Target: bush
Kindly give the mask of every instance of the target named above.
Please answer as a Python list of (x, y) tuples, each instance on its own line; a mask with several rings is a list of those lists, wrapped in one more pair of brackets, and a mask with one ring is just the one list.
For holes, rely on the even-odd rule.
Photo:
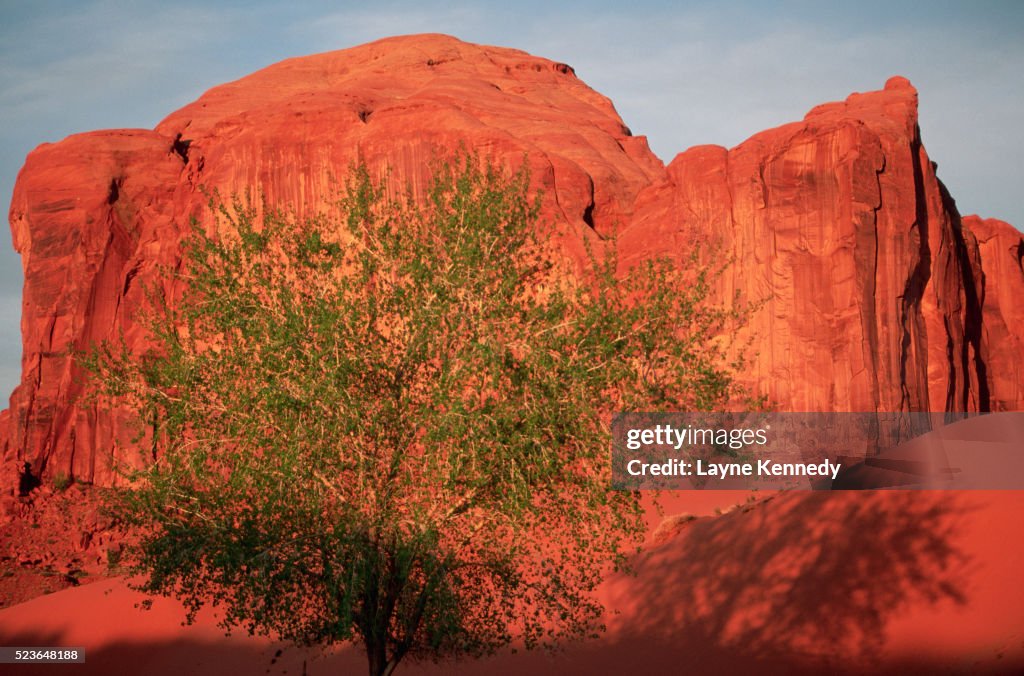
[(71, 477), (62, 472), (57, 472), (53, 478), (53, 487), (56, 492), (62, 492), (69, 488), (72, 482)]

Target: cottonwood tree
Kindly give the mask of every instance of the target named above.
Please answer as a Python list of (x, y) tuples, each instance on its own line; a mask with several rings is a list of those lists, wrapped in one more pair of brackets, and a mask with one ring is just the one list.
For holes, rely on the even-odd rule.
[(180, 303), (161, 305), (147, 323), (153, 348), (141, 357), (113, 342), (98, 346), (87, 361), (103, 395), (135, 409), (156, 459), (119, 490), (112, 506), (139, 535), (130, 559), (145, 591), (182, 598), (190, 621), (206, 602), (219, 605), (224, 624), (307, 644), (358, 641), (366, 651), (371, 676), (391, 673), (402, 660), (482, 656), (513, 643), (530, 648), (599, 632), (602, 609), (592, 592), (637, 549), (644, 529), (636, 494), (611, 491), (609, 417), (615, 409), (708, 409), (725, 401), (733, 385), (711, 338), (727, 314), (707, 307), (708, 275), (655, 261), (617, 277), (614, 259), (595, 250), (590, 271), (575, 282), (560, 269), (522, 171), (510, 176), (470, 155), (437, 167), (425, 199), (390, 198), (365, 168), (356, 168), (341, 203), (343, 219), (303, 218), (236, 200), (220, 207), (220, 236), (196, 226), (187, 242)]

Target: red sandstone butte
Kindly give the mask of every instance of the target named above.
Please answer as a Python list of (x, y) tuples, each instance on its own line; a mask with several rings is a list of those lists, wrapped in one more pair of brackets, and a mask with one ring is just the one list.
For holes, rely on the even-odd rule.
[[(756, 353), (749, 376), (782, 409), (802, 411), (973, 411), (993, 408), (991, 377), (1013, 368), (1009, 363), (985, 363), (986, 354), (1012, 362), (1020, 358), (1020, 347), (987, 345), (1004, 334), (984, 331), (980, 266), (996, 252), (977, 252), (973, 238), (936, 175), (921, 140), (917, 120), (917, 92), (906, 79), (894, 77), (882, 91), (851, 95), (846, 101), (817, 106), (800, 121), (758, 134), (731, 150), (711, 145), (692, 148), (673, 159), (664, 176), (640, 194), (631, 224), (621, 234), (620, 243), (626, 255), (637, 257), (701, 242), (723, 260), (733, 260), (722, 283), (723, 298), (738, 292), (746, 299), (763, 303), (739, 338), (751, 341)], [(992, 274), (1010, 279), (1015, 274), (1006, 260), (992, 266)], [(1020, 392), (1019, 370), (1000, 388)], [(1005, 319), (1014, 334), (1020, 336), (1020, 313)], [(1020, 409), (1020, 395), (999, 402), (1002, 408)]]
[(1012, 300), (1021, 287), (1020, 248), (1013, 262), (1013, 228), (979, 220), (961, 221), (920, 141), (916, 90), (902, 77), (890, 80), (884, 89), (815, 108), (804, 120), (759, 134), (735, 148), (697, 147), (680, 154), (667, 168), (622, 122), (610, 101), (581, 82), (569, 66), (510, 49), (473, 45), (439, 34), (386, 39), (356, 48), (288, 60), (212, 90), (162, 121), (155, 129), (91, 132), (39, 147), (28, 156), (15, 188), (10, 214), (14, 241), (24, 265), (23, 374), (2, 424), (4, 486), (11, 490), (19, 464), (29, 460), (36, 472), (112, 484), (112, 439), (122, 437), (123, 418), (82, 403), (81, 371), (68, 353), (123, 332), (131, 346), (143, 347), (137, 314), (162, 267), (178, 265), (181, 227), (194, 215), (203, 216), (208, 191), (263, 194), (270, 202), (308, 212), (329, 209), (350, 166), (359, 160), (415, 190), (422, 185), (428, 160), (465, 146), (509, 164), (529, 163), (534, 187), (544, 191), (544, 216), (590, 238), (617, 235), (624, 264), (663, 252), (685, 260), (696, 241), (731, 263), (719, 288), (725, 299), (737, 291), (748, 301), (763, 301), (741, 337), (752, 342), (754, 383), (782, 410), (950, 410), (1021, 409), (1024, 378), (1019, 365), (1024, 319)]
[(1024, 235), (1009, 224), (995, 219), (983, 219), (973, 215), (963, 217), (963, 223), (976, 238), (978, 253), (983, 264), (980, 285), (983, 296), (981, 331), (984, 338), (982, 344), (986, 348), (985, 361), (991, 366), (987, 379), (992, 410), (1024, 411)]

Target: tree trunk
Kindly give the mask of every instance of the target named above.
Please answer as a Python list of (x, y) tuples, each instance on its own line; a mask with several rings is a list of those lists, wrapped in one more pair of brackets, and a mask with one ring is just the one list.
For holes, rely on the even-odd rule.
[(369, 670), (369, 676), (386, 676), (389, 672), (385, 641), (375, 641), (372, 643), (368, 642), (366, 646)]
[(379, 646), (375, 644), (373, 647), (367, 644), (367, 652), (369, 671), (369, 676), (389, 676), (393, 673), (401, 658), (393, 658), (389, 660), (387, 656), (386, 643), (382, 642)]

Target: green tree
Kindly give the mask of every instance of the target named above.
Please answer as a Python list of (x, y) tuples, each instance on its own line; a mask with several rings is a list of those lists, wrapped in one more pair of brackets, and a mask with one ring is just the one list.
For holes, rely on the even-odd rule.
[(343, 219), (303, 218), (235, 201), (219, 208), (221, 237), (195, 227), (187, 242), (180, 303), (162, 305), (148, 323), (154, 349), (139, 357), (120, 344), (99, 345), (88, 361), (104, 395), (136, 409), (156, 461), (133, 475), (112, 506), (140, 535), (131, 559), (147, 592), (174, 595), (186, 602), (190, 620), (207, 601), (220, 605), (224, 624), (312, 645), (355, 640), (365, 648), (371, 676), (391, 673), (402, 660), (486, 655), (517, 640), (528, 648), (599, 632), (602, 608), (592, 595), (602, 576), (622, 565), (643, 536), (642, 512), (635, 493), (610, 491), (610, 416), (615, 409), (709, 409), (729, 397), (732, 381), (710, 339), (727, 315), (706, 306), (707, 275), (652, 261), (619, 279), (613, 257), (595, 254), (586, 281), (573, 282), (560, 266), (522, 172), (510, 177), (472, 156), (436, 167), (425, 199), (389, 198), (363, 167), (355, 170), (342, 202)]

